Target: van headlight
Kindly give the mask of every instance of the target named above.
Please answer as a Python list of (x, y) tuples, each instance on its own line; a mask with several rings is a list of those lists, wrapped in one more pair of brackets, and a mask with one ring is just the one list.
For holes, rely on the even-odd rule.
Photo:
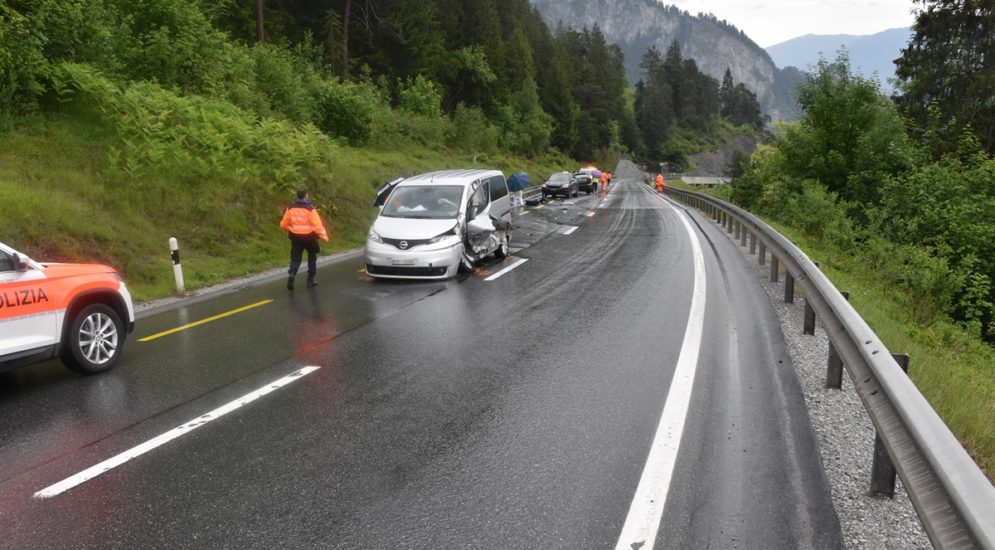
[(429, 244), (435, 244), (440, 242), (449, 238), (453, 238), (458, 237), (455, 225), (450, 230), (446, 231), (446, 232), (436, 236), (429, 240)]
[(382, 244), (384, 242), (381, 236), (372, 228), (371, 228), (368, 234), (368, 240)]

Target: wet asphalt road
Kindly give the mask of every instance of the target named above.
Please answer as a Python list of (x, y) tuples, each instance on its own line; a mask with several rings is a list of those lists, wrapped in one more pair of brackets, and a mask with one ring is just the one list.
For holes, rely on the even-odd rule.
[[(140, 319), (117, 369), (97, 377), (78, 377), (54, 361), (0, 375), (0, 548), (613, 548), (617, 543), (655, 434), (685, 333), (694, 279), (691, 242), (679, 217), (688, 216), (704, 255), (707, 283), (702, 344), (687, 418), (656, 543), (657, 548), (834, 548), (843, 546), (802, 398), (773, 313), (755, 278), (722, 230), (698, 215), (667, 204), (621, 170), (608, 195), (557, 200), (517, 215), (511, 258), (448, 282), (372, 282), (363, 275), (361, 254), (321, 267), (317, 289), (286, 292), (283, 279)], [(34, 493), (310, 365), (320, 369), (55, 497), (37, 498)], [(247, 310), (146, 342), (137, 339), (254, 304)], [(519, 259), (529, 260), (494, 280), (484, 280)]]

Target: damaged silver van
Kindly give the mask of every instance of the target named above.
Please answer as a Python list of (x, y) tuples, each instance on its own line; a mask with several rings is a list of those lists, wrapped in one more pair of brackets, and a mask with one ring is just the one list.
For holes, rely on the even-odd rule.
[(366, 273), (374, 278), (443, 279), (455, 276), (460, 271), (469, 271), (481, 260), (491, 254), (503, 259), (508, 254), (512, 227), (512, 208), (505, 176), (498, 170), (446, 170), (395, 180), (386, 185), (378, 192), (375, 204), (380, 210), (369, 232), (365, 248)]

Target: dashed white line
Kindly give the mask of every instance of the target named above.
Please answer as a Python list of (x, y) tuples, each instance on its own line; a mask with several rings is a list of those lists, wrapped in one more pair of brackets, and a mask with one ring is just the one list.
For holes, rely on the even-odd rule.
[(166, 443), (227, 414), (318, 369), (318, 366), (307, 366), (229, 403), (191, 420), (186, 423), (70, 477), (39, 491), (33, 495), (37, 498), (48, 498), (53, 497), (111, 470)]
[(571, 226), (569, 227), (561, 230), (562, 235), (569, 235), (571, 234), (579, 228), (578, 226)]
[[(616, 546), (616, 550), (630, 550), (635, 547), (644, 550), (653, 550), (669, 490), (692, 393), (703, 331), (706, 289), (706, 279), (703, 256), (700, 245), (689, 222), (684, 214), (677, 212), (690, 238), (693, 253), (694, 269), (694, 283), (690, 310), (684, 338), (673, 377), (653, 443), (625, 522)], [(677, 211), (671, 204), (665, 202), (672, 210)]]
[(486, 281), (493, 281), (507, 273), (516, 268), (527, 261), (529, 259), (521, 258), (512, 264), (488, 277), (483, 280)]

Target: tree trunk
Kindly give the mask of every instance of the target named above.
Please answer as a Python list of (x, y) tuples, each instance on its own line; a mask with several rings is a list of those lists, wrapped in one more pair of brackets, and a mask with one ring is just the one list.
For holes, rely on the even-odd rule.
[(257, 0), (257, 39), (260, 44), (264, 42), (264, 17), (263, 13), (264, 5), (264, 0)]
[(348, 78), (349, 72), (349, 58), (348, 43), (351, 6), (351, 0), (346, 0), (344, 9), (343, 22), (342, 56), (342, 69), (341, 73), (343, 79)]

